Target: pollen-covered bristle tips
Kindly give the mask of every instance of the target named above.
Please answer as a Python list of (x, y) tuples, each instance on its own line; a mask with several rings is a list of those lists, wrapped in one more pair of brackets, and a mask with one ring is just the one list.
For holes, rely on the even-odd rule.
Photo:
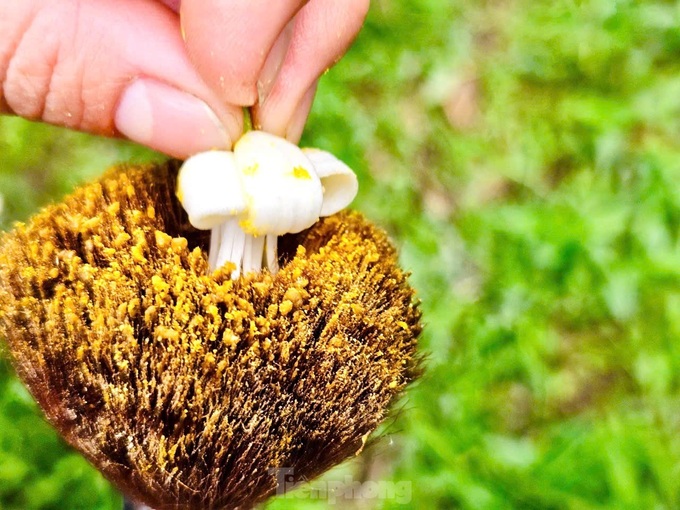
[(388, 412), (393, 401), (419, 372), (416, 351), (420, 314), (411, 289), (387, 237), (358, 214), (345, 212), (321, 219), (309, 229), (276, 242), (276, 235), (243, 242), (243, 271), (268, 259), (280, 269), (232, 277), (232, 263), (212, 272), (208, 270), (210, 236), (192, 228), (176, 197), (177, 162), (157, 166), (117, 168), (4, 235), (0, 243), (0, 326), (19, 373), (57, 430), (127, 495), (156, 509), (204, 509), (249, 508), (276, 492), (275, 467), (291, 467), (298, 479), (310, 479), (355, 453)]

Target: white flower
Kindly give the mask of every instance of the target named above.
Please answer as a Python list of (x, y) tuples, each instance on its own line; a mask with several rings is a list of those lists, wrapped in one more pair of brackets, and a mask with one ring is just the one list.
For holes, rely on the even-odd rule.
[(242, 273), (257, 272), (265, 265), (273, 274), (278, 270), (277, 237), (287, 233), (296, 233), (312, 226), (322, 216), (330, 216), (350, 204), (358, 190), (357, 178), (349, 167), (329, 153), (318, 149), (302, 149), (282, 138), (260, 131), (249, 131), (238, 140), (233, 151), (210, 151), (197, 154), (186, 160), (178, 173), (177, 194), (195, 229), (212, 230), (208, 261), (212, 271), (231, 261), (236, 267), (231, 276), (235, 279)]

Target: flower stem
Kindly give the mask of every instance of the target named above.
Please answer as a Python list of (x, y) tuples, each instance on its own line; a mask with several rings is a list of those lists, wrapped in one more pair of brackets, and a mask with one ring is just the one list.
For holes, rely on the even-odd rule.
[(245, 107), (243, 108), (244, 120), (244, 134), (249, 131), (253, 130), (253, 116), (252, 107)]

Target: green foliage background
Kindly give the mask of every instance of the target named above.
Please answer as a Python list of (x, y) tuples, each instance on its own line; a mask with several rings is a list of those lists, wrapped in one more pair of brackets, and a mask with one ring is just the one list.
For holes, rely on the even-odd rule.
[[(680, 508), (680, 5), (672, 1), (505, 1), (375, 0), (364, 30), (345, 59), (323, 78), (303, 142), (334, 152), (358, 171), (362, 188), (354, 206), (387, 229), (400, 248), (404, 267), (411, 269), (426, 322), (421, 348), (428, 354), (425, 377), (411, 389), (384, 431), (388, 435), (359, 457), (325, 478), (410, 482), (411, 501), (403, 505), (393, 498), (338, 503), (343, 508), (489, 508), (603, 509)], [(0, 366), (0, 509), (118, 509), (122, 500), (93, 469), (54, 435), (5, 361)], [(5, 117), (0, 120), (0, 191), (4, 205), (0, 219), (4, 229), (118, 161), (141, 161), (159, 157), (126, 143), (99, 139)], [(269, 509), (326, 508), (330, 503), (294, 493), (267, 504)]]

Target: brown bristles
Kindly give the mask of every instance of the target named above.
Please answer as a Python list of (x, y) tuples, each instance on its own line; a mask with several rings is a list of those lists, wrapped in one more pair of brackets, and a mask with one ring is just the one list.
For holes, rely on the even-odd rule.
[(158, 166), (116, 169), (3, 236), (0, 245), (0, 332), (7, 340), (17, 371), (57, 430), (129, 497), (157, 509), (250, 508), (276, 491), (276, 467), (291, 467), (297, 479), (310, 479), (361, 450), (365, 437), (377, 427), (398, 395), (418, 374), (416, 350), (420, 315), (404, 273), (397, 266), (395, 252), (385, 235), (356, 213), (342, 213), (320, 221), (309, 230), (281, 240), (281, 270), (274, 276), (264, 273), (231, 281), (229, 267), (208, 276), (205, 234), (192, 229), (173, 193), (177, 164), (173, 162)]

